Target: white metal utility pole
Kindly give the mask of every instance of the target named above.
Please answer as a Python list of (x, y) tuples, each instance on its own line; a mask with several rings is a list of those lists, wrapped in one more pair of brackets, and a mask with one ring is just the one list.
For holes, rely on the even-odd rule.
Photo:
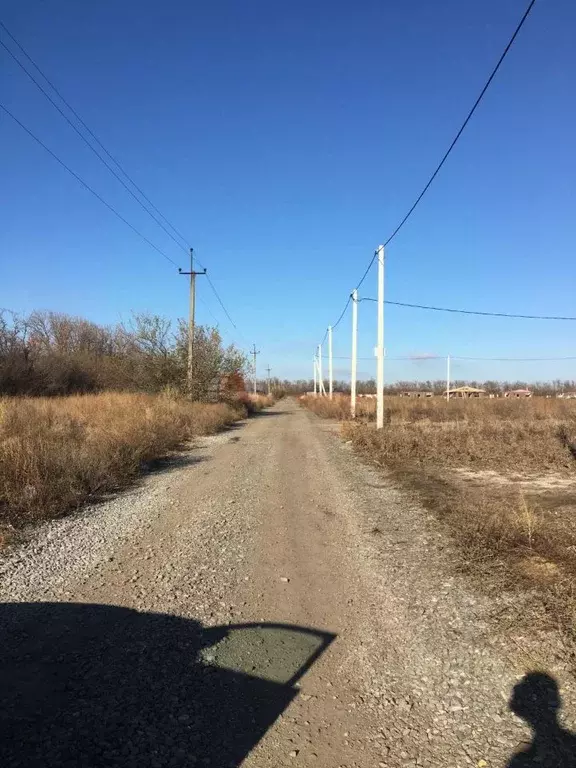
[(447, 358), (446, 384), (446, 398), (449, 403), (450, 397), (450, 381), (451, 377), (450, 366), (451, 361), (450, 359), (450, 355), (448, 355)]
[(271, 381), (270, 377), (271, 369), (269, 365), (268, 366), (266, 370), (267, 372), (267, 394), (270, 395), (271, 393)]
[(329, 358), (329, 399), (333, 399), (333, 358), (332, 335), (332, 326), (328, 326), (328, 336)]
[(314, 395), (316, 398), (317, 394), (317, 360), (316, 355), (314, 355), (313, 360), (313, 367), (314, 389)]
[(259, 353), (260, 355), (260, 351), (256, 350), (256, 346), (257, 345), (253, 344), (253, 348), (251, 353), (253, 357), (253, 392), (256, 396), (257, 392), (257, 379), (256, 358)]
[(319, 344), (317, 350), (317, 361), (318, 379), (318, 383), (319, 395), (322, 396), (322, 357), (321, 359), (322, 351), (322, 346), (323, 345)]
[(378, 301), (377, 324), (377, 421), (376, 425), (377, 429), (382, 429), (384, 425), (384, 257), (384, 246), (380, 245), (377, 250), (378, 262)]
[(357, 343), (358, 321), (358, 297), (357, 291), (355, 288), (352, 294), (352, 347), (351, 370), (351, 417), (354, 419), (356, 415), (356, 395), (357, 373)]
[(179, 267), (179, 274), (190, 275), (189, 304), (188, 343), (187, 375), (188, 389), (189, 395), (193, 397), (194, 391), (194, 365), (193, 361), (194, 345), (195, 323), (195, 279), (196, 275), (202, 275), (206, 274), (206, 268), (201, 272), (195, 272), (193, 264), (193, 249), (190, 247), (190, 272), (185, 272)]

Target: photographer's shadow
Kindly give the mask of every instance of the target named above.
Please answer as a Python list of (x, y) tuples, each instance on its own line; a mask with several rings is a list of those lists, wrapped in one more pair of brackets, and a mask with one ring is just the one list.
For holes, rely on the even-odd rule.
[(527, 722), (533, 732), (532, 742), (523, 750), (515, 754), (508, 764), (508, 768), (576, 768), (576, 735), (561, 726), (557, 718), (562, 703), (557, 683), (550, 675), (540, 672), (530, 672), (514, 688), (509, 704), (511, 711)]
[(52, 768), (70, 766), (140, 768), (214, 766), (225, 768), (239, 765), (297, 694), (296, 682), (332, 642), (334, 635), (300, 627), (276, 624), (243, 625), (203, 628), (199, 622), (167, 615), (146, 613), (114, 606), (58, 603), (0, 604), (0, 765), (4, 768)]

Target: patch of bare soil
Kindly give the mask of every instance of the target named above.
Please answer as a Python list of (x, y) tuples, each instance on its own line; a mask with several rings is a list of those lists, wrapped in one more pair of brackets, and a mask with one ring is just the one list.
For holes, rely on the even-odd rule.
[(468, 467), (452, 467), (451, 472), (465, 480), (477, 485), (492, 485), (513, 486), (521, 490), (540, 492), (557, 491), (565, 490), (568, 498), (570, 493), (576, 502), (576, 477), (553, 472), (533, 473), (506, 473), (493, 470), (472, 469)]

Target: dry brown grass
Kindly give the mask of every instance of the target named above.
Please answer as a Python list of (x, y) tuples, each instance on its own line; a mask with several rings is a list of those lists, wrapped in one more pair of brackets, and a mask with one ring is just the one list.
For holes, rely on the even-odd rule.
[[(419, 463), (437, 466), (454, 466), (484, 469), (537, 472), (551, 470), (574, 474), (576, 446), (576, 402), (542, 398), (523, 401), (491, 400), (444, 401), (440, 398), (416, 401), (390, 396), (385, 401), (385, 428), (379, 432), (366, 428), (357, 433), (356, 438), (364, 451), (378, 456), (379, 460), (391, 466)], [(339, 396), (331, 401), (327, 398), (304, 398), (301, 403), (323, 417), (349, 421), (349, 397)], [(375, 413), (375, 401), (360, 399), (356, 410), (361, 421), (372, 421)]]
[[(336, 394), (331, 401), (328, 397), (300, 396), (301, 404), (321, 417), (336, 419), (340, 421), (345, 421), (350, 419), (350, 397), (345, 395)], [(370, 420), (375, 419), (376, 406), (375, 400), (360, 398), (357, 401), (356, 413), (358, 418), (364, 420)]]
[[(343, 434), (359, 452), (380, 466), (388, 468), (410, 489), (417, 491), (427, 508), (450, 529), (462, 552), (460, 565), (479, 580), (484, 588), (496, 591), (527, 586), (538, 595), (538, 604), (548, 610), (535, 609), (530, 621), (551, 622), (561, 626), (576, 644), (576, 527), (573, 522), (576, 509), (576, 402), (541, 398), (524, 401), (484, 400), (446, 402), (439, 398), (417, 401), (401, 398), (386, 398), (385, 428), (379, 432), (367, 420), (348, 421), (349, 398), (340, 397), (338, 401), (308, 398), (302, 403), (321, 416), (344, 419)], [(529, 484), (550, 475), (563, 478), (563, 492), (559, 494)], [(504, 476), (510, 480), (506, 483), (497, 483), (494, 478)], [(524, 489), (518, 478), (527, 482), (528, 490)], [(487, 470), (493, 471), (496, 476), (489, 479)]]
[(96, 395), (72, 396), (57, 399), (39, 398), (0, 398), (0, 522), (15, 527), (40, 519), (60, 515), (90, 498), (116, 489), (133, 480), (147, 463), (164, 456), (197, 435), (211, 434), (244, 416), (246, 412), (242, 405), (192, 403), (167, 396), (109, 393)]
[(574, 490), (559, 499), (535, 492), (525, 492), (519, 488), (487, 483), (473, 484), (462, 482), (448, 469), (433, 468), (423, 465), (418, 468), (395, 469), (392, 473), (409, 488), (415, 490), (427, 508), (449, 529), (460, 549), (461, 559), (453, 564), (472, 577), (481, 589), (497, 596), (506, 591), (520, 590), (524, 597), (518, 604), (519, 614), (512, 618), (515, 625), (522, 624), (527, 630), (561, 628), (576, 653), (576, 529), (573, 522), (576, 509), (576, 496)]
[[(449, 403), (442, 397), (415, 399), (396, 396), (385, 396), (385, 419), (386, 423), (423, 421), (440, 422), (484, 422), (489, 418), (512, 421), (524, 420), (537, 421), (562, 421), (568, 419), (576, 419), (576, 401), (539, 397), (529, 399), (515, 400), (501, 398), (461, 399), (452, 399)], [(319, 415), (327, 418), (350, 419), (350, 396), (337, 394), (332, 401), (327, 397), (304, 396), (300, 398), (302, 404)], [(376, 402), (374, 398), (366, 398), (358, 397), (357, 402), (357, 415), (369, 420), (375, 420)]]
[(254, 410), (259, 411), (272, 406), (275, 402), (275, 399), (273, 395), (254, 394), (250, 394), (248, 398)]

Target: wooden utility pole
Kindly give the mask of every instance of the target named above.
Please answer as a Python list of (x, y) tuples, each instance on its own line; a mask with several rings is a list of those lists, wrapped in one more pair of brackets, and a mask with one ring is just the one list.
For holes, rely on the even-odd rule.
[(185, 272), (179, 267), (179, 273), (183, 275), (190, 275), (189, 310), (188, 345), (187, 378), (189, 395), (192, 396), (194, 391), (194, 367), (193, 363), (194, 343), (195, 313), (195, 279), (196, 275), (202, 275), (206, 274), (206, 269), (200, 272), (195, 272), (193, 264), (193, 249), (190, 247), (190, 272)]
[(255, 349), (257, 345), (253, 344), (253, 348), (251, 352), (253, 359), (253, 391), (256, 396), (257, 393), (257, 385), (256, 362), (256, 358), (260, 351)]

